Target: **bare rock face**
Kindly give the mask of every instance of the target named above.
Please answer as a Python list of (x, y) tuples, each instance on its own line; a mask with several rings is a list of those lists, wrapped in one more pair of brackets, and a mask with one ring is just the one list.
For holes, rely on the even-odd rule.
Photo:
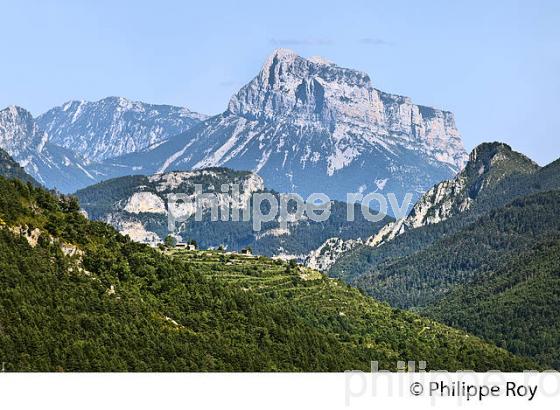
[(13, 157), (20, 158), (28, 153), (28, 151), (35, 151), (40, 152), (48, 138), (45, 132), (40, 132), (31, 114), (27, 111), (20, 107), (14, 106), (10, 106), (0, 112), (0, 146)]
[(49, 133), (52, 142), (73, 151), (78, 155), (90, 161), (101, 161), (105, 159), (139, 151), (161, 142), (170, 137), (183, 132), (207, 117), (203, 115), (193, 112), (185, 108), (167, 105), (157, 105), (134, 101), (119, 97), (108, 97), (95, 102), (81, 101), (70, 101), (59, 107), (53, 108), (37, 118), (40, 128)]
[(343, 240), (340, 238), (330, 238), (322, 244), (319, 248), (311, 252), (310, 253), (305, 260), (305, 265), (313, 269), (323, 272), (327, 272), (341, 256), (343, 254), (353, 249), (357, 246), (363, 244), (362, 239), (350, 240)]
[[(68, 193), (110, 177), (121, 172), (121, 167), (112, 168), (102, 165), (99, 161), (117, 156), (136, 152), (158, 144), (170, 137), (180, 133), (201, 122), (206, 116), (192, 112), (185, 108), (165, 105), (155, 105), (132, 101), (119, 97), (109, 97), (96, 102), (72, 101), (55, 108), (36, 118), (23, 108), (12, 106), (0, 111), (0, 146), (31, 175), (44, 186)], [(127, 174), (134, 174), (142, 166), (135, 166), (127, 170)]]
[(129, 198), (124, 208), (125, 211), (133, 214), (146, 213), (165, 214), (167, 213), (166, 206), (164, 200), (157, 195), (153, 193), (149, 192), (136, 192)]
[[(368, 74), (342, 67), (319, 57), (306, 59), (289, 50), (278, 49), (268, 58), (257, 76), (232, 97), (226, 111), (210, 119), (183, 108), (134, 102), (116, 96), (94, 102), (72, 101), (48, 111), (37, 119), (17, 113), (22, 123), (11, 121), (12, 128), (0, 127), (0, 144), (35, 177), (47, 186), (69, 191), (112, 177), (136, 174), (150, 174), (217, 167), (251, 171), (263, 177), (266, 186), (279, 192), (295, 192), (305, 197), (314, 192), (323, 192), (333, 199), (345, 201), (348, 193), (364, 192), (394, 193), (401, 201), (408, 192), (416, 199), (435, 184), (456, 174), (464, 165), (467, 156), (451, 112), (414, 104), (408, 97), (391, 94), (375, 89)], [(7, 119), (16, 108), (9, 108), (4, 115)], [(33, 152), (45, 154), (40, 158)]]
[[(304, 59), (290, 50), (280, 49), (269, 57), (258, 76), (243, 88), (231, 99), (228, 109), (231, 113), (248, 118), (275, 120), (287, 120), (303, 126), (312, 126), (330, 132), (336, 153), (345, 154), (345, 143), (362, 145), (362, 141), (383, 145), (389, 150), (392, 145), (401, 145), (421, 151), (437, 161), (448, 164), (458, 170), (464, 166), (466, 155), (452, 113), (413, 104), (409, 98), (385, 93), (374, 88), (368, 75), (355, 70), (343, 68), (318, 58)], [(349, 164), (359, 154), (359, 150), (353, 155), (348, 155), (341, 162), (333, 152), (328, 158), (329, 172), (331, 174)]]
[[(196, 240), (200, 248), (215, 248), (222, 247), (229, 250), (238, 250), (251, 247), (254, 253), (286, 259), (304, 260), (309, 253), (328, 238), (337, 237), (342, 241), (359, 237), (366, 238), (378, 231), (390, 218), (374, 223), (365, 220), (357, 204), (355, 218), (352, 222), (346, 218), (348, 204), (332, 201), (328, 220), (316, 221), (306, 213), (297, 215), (297, 210), (288, 203), (288, 215), (278, 212), (282, 202), (280, 194), (268, 189), (259, 175), (245, 171), (237, 171), (225, 168), (208, 168), (188, 171), (176, 171), (148, 176), (135, 175), (111, 179), (78, 191), (76, 196), (91, 220), (100, 220), (108, 223), (134, 240), (153, 244), (161, 241), (170, 233), (185, 240)], [(256, 228), (257, 219), (260, 227)]]
[[(117, 197), (108, 199), (110, 195), (100, 195), (108, 202), (113, 202), (102, 212), (92, 212), (96, 218), (112, 225), (124, 235), (129, 235), (134, 241), (149, 243), (157, 243), (163, 240), (167, 232), (168, 213), (178, 218), (184, 219), (194, 216), (196, 211), (196, 189), (197, 185), (203, 186), (203, 193), (211, 193), (215, 195), (217, 207), (230, 206), (238, 200), (239, 209), (245, 209), (253, 193), (265, 190), (262, 178), (255, 174), (247, 172), (239, 172), (218, 168), (211, 169), (188, 171), (178, 171), (148, 176), (132, 176), (127, 178), (130, 182), (124, 183), (128, 187), (123, 189), (122, 179), (106, 181), (105, 184), (116, 188)], [(83, 191), (78, 191), (78, 196), (82, 198), (83, 205), (87, 210), (91, 205), (95, 211), (98, 205), (83, 195)], [(232, 191), (222, 192), (222, 187), (225, 183), (228, 187), (234, 185), (240, 190), (235, 196)], [(169, 203), (169, 194), (181, 194), (181, 201)], [(209, 213), (211, 204), (203, 203), (204, 213)], [(96, 185), (85, 189), (96, 193)]]

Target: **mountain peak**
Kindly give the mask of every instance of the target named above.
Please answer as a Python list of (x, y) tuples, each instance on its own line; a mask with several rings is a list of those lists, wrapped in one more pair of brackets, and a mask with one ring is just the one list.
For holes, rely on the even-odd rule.
[(0, 111), (0, 114), (4, 116), (4, 117), (8, 117), (9, 116), (13, 118), (17, 118), (20, 117), (26, 120), (27, 118), (31, 118), (32, 120), (32, 115), (30, 112), (23, 108), (19, 106), (15, 105), (11, 105)]
[(230, 101), (226, 114), (252, 121), (271, 121), (306, 129), (306, 134), (315, 133), (333, 136), (330, 141), (317, 141), (317, 144), (340, 145), (339, 152), (328, 158), (328, 175), (332, 175), (349, 164), (364, 151), (373, 145), (379, 146), (391, 156), (395, 154), (395, 146), (404, 146), (408, 149), (421, 150), (428, 153), (438, 162), (448, 164), (454, 174), (461, 169), (467, 159), (452, 113), (429, 107), (413, 104), (410, 98), (386, 93), (375, 89), (368, 74), (357, 70), (341, 67), (321, 57), (304, 58), (289, 49), (277, 49), (269, 56), (258, 75), (241, 89)]
[(321, 56), (311, 56), (313, 57), (309, 57), (308, 60), (309, 61), (316, 64), (325, 65), (336, 65), (332, 61), (325, 58)]
[(487, 143), (483, 143), (474, 148), (470, 154), (468, 163), (466, 165), (464, 173), (467, 178), (480, 178), (482, 175), (490, 173), (497, 174), (496, 179), (502, 179), (503, 175), (508, 175), (514, 172), (521, 173), (528, 173), (536, 171), (539, 167), (534, 161), (522, 154), (513, 150), (510, 145), (500, 142), (491, 142)]
[(271, 61), (275, 59), (276, 59), (284, 61), (288, 61), (296, 59), (296, 58), (300, 56), (294, 51), (290, 49), (286, 48), (279, 48), (274, 50), (267, 60), (267, 61)]
[(481, 192), (485, 192), (487, 197), (495, 194), (494, 190), (501, 182), (514, 175), (532, 174), (538, 171), (539, 167), (536, 163), (527, 157), (513, 150), (509, 145), (499, 142), (481, 143), (474, 148), (464, 169), (452, 179), (443, 181), (434, 186), (424, 194), (414, 206), (408, 217), (386, 225), (379, 233), (368, 239), (367, 244), (373, 247), (393, 239), (408, 230), (428, 225), (435, 224), (472, 209), (478, 200)]
[(18, 157), (20, 153), (24, 152), (29, 148), (42, 148), (42, 142), (46, 140), (46, 134), (39, 132), (35, 124), (32, 114), (22, 107), (12, 105), (0, 111), (0, 147), (7, 151), (12, 157)]
[(499, 142), (484, 142), (475, 147), (469, 156), (469, 161), (475, 162), (481, 158), (492, 157), (499, 152), (512, 152), (511, 146), (505, 143)]
[(360, 111), (346, 109), (348, 115), (351, 111), (357, 118), (369, 114), (362, 109), (370, 110), (372, 105), (368, 103), (369, 96), (373, 91), (369, 75), (356, 70), (340, 67), (321, 57), (303, 58), (290, 49), (277, 49), (267, 59), (258, 75), (238, 92), (231, 100), (228, 108), (230, 112), (250, 118), (268, 118), (289, 115), (293, 118), (310, 122), (322, 122), (327, 129), (335, 117), (342, 117), (343, 113), (338, 113), (341, 103), (349, 106), (355, 103), (360, 106)]

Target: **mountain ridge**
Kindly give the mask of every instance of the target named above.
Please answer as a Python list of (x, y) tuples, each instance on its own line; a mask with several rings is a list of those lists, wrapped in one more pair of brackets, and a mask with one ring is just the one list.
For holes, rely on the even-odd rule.
[[(524, 155), (512, 150), (509, 145), (499, 142), (483, 143), (473, 149), (465, 168), (452, 179), (443, 181), (430, 188), (414, 205), (408, 216), (388, 224), (373, 236), (364, 239), (361, 245), (371, 248), (376, 248), (394, 240), (405, 233), (417, 230), (412, 236), (420, 237), (422, 228), (439, 224), (455, 216), (470, 215), (465, 221), (471, 221), (476, 215), (480, 215), (492, 207), (502, 206), (517, 196), (522, 196), (521, 192), (515, 194), (503, 192), (498, 193), (502, 182), (531, 176), (548, 169), (539, 167), (536, 163)], [(332, 251), (331, 246), (334, 242), (334, 238), (329, 243), (325, 243), (308, 257), (309, 266), (329, 270), (343, 256), (342, 252)], [(346, 246), (339, 244), (338, 247), (351, 251), (359, 244), (353, 243)], [(503, 198), (494, 204), (494, 197)], [(430, 240), (424, 237), (423, 241), (428, 244)]]
[[(347, 221), (347, 205), (336, 201), (331, 202), (329, 219), (317, 223), (306, 216), (296, 220), (289, 219), (286, 226), (281, 226), (278, 214), (270, 221), (263, 223), (260, 230), (254, 230), (254, 211), (256, 206), (252, 196), (256, 193), (269, 193), (280, 203), (278, 193), (267, 188), (261, 176), (247, 171), (237, 171), (225, 168), (207, 168), (199, 170), (170, 172), (148, 176), (130, 176), (111, 179), (75, 192), (82, 206), (91, 219), (110, 223), (122, 233), (139, 242), (161, 243), (168, 234), (168, 217), (170, 212), (187, 220), (178, 224), (176, 234), (186, 240), (195, 240), (203, 248), (217, 248), (221, 246), (229, 250), (239, 250), (250, 246), (255, 253), (287, 259), (303, 259), (306, 254), (330, 235), (337, 234), (346, 239), (370, 236), (391, 218), (385, 217), (380, 221), (373, 224), (365, 219), (358, 204), (354, 207), (355, 221)], [(240, 202), (241, 211), (250, 210), (248, 220), (234, 221), (229, 214), (225, 221), (221, 213), (219, 220), (212, 221), (208, 208), (204, 212), (202, 221), (194, 220), (195, 207), (191, 204), (171, 205), (167, 196), (180, 194), (186, 195), (185, 202), (195, 201), (195, 185), (201, 186), (203, 194), (214, 193), (220, 206)], [(238, 187), (241, 195), (238, 199), (232, 195), (234, 185)], [(269, 210), (268, 202), (263, 203), (267, 206), (262, 212), (266, 215)], [(289, 205), (289, 213), (294, 214), (295, 210)], [(221, 189), (225, 186), (229, 188), (225, 192)]]
[(180, 107), (168, 105), (150, 104), (138, 101), (134, 101), (121, 97), (107, 97), (97, 101), (69, 101), (58, 107), (53, 108), (37, 117), (38, 126), (49, 134), (52, 142), (71, 150), (88, 161), (99, 162), (109, 158), (143, 150), (155, 145), (174, 135), (182, 133), (197, 123), (207, 118), (205, 115), (193, 112), (184, 107)]
[(74, 190), (76, 186), (90, 184), (96, 181), (95, 171), (90, 169), (87, 163), (68, 150), (51, 143), (48, 134), (40, 129), (30, 112), (21, 107), (11, 106), (0, 111), (0, 147), (10, 154), (33, 178), (48, 188), (61, 190), (67, 192)]
[(560, 189), (535, 193), (519, 198), (504, 207), (492, 210), (456, 232), (439, 238), (432, 244), (406, 256), (389, 259), (376, 265), (355, 279), (355, 284), (375, 297), (388, 302), (395, 307), (408, 308), (462, 328), (496, 343), (515, 353), (538, 360), (542, 365), (556, 367), (560, 366), (560, 345), (557, 338), (558, 312), (557, 306), (560, 299), (560, 283), (558, 276), (560, 261), (555, 253), (560, 245)]

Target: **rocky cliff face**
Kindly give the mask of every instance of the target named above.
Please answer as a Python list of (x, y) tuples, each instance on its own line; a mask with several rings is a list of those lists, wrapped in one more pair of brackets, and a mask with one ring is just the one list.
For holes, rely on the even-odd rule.
[[(172, 172), (150, 176), (136, 176), (114, 179), (80, 190), (77, 194), (83, 207), (89, 216), (111, 224), (122, 233), (130, 236), (134, 241), (153, 243), (161, 242), (168, 233), (167, 228), (169, 211), (175, 218), (184, 219), (193, 217), (196, 211), (195, 202), (195, 189), (198, 184), (203, 188), (202, 193), (215, 195), (218, 206), (232, 206), (233, 199), (238, 199), (240, 209), (245, 208), (253, 193), (264, 190), (264, 183), (258, 175), (247, 172), (237, 172), (221, 168), (191, 171)], [(235, 185), (239, 190), (239, 197), (233, 195), (232, 191), (222, 192), (222, 187), (225, 183), (228, 187)], [(180, 200), (169, 204), (168, 194), (181, 194)], [(188, 223), (177, 224), (177, 231), (181, 234), (192, 221)], [(210, 203), (203, 213), (209, 219)], [(207, 232), (209, 239), (216, 239), (218, 246), (223, 238), (210, 238), (211, 234)]]
[(322, 272), (327, 272), (336, 262), (341, 255), (353, 249), (357, 246), (363, 244), (362, 239), (356, 239), (344, 240), (340, 238), (330, 238), (322, 244), (319, 248), (311, 252), (310, 253), (305, 260), (306, 267), (307, 266)]
[(30, 173), (47, 186), (69, 191), (101, 180), (123, 175), (164, 173), (170, 170), (182, 171), (221, 166), (258, 173), (264, 179), (266, 186), (280, 192), (295, 192), (305, 196), (315, 192), (325, 193), (332, 199), (347, 201), (347, 193), (394, 193), (401, 203), (407, 193), (412, 193), (414, 200), (435, 184), (452, 176), (463, 167), (466, 155), (451, 112), (413, 104), (409, 98), (385, 93), (375, 88), (367, 74), (339, 66), (320, 58), (304, 58), (289, 50), (279, 49), (269, 57), (256, 77), (233, 96), (225, 112), (209, 119), (182, 108), (167, 106), (158, 106), (111, 97), (95, 102), (69, 102), (42, 115), (34, 122), (30, 115), (3, 132), (3, 145)]
[(25, 170), (29, 174), (42, 184), (49, 188), (55, 188), (65, 192), (70, 192), (78, 186), (87, 185), (96, 182), (96, 176), (87, 170), (87, 165), (70, 151), (50, 143), (48, 134), (39, 128), (31, 113), (20, 107), (10, 106), (0, 112), (0, 147), (13, 157)]
[(47, 134), (39, 130), (31, 114), (27, 111), (20, 107), (14, 106), (10, 106), (0, 112), (0, 146), (12, 156), (20, 158), (26, 155), (31, 151), (40, 152), (44, 146), (48, 139)]
[(38, 126), (49, 134), (51, 142), (71, 150), (78, 155), (90, 161), (98, 161), (142, 150), (175, 135), (183, 132), (207, 117), (184, 108), (167, 105), (156, 105), (133, 101), (120, 97), (109, 97), (95, 102), (77, 101), (70, 101), (59, 107), (55, 107), (37, 118)]
[[(367, 145), (379, 145), (390, 152), (392, 146), (401, 146), (421, 152), (436, 161), (448, 164), (456, 170), (462, 169), (466, 156), (452, 113), (413, 104), (408, 97), (389, 94), (375, 89), (368, 75), (358, 71), (340, 67), (321, 58), (302, 58), (290, 50), (280, 49), (268, 58), (258, 76), (240, 90), (231, 100), (228, 108), (229, 112), (250, 119), (262, 119), (272, 121), (288, 122), (328, 132), (334, 149), (327, 157), (328, 171), (330, 175), (351, 163), (367, 149)], [(304, 164), (315, 156), (311, 153), (310, 158), (304, 158)]]
[(463, 167), (466, 156), (452, 113), (413, 104), (409, 98), (385, 93), (374, 88), (368, 75), (355, 70), (343, 68), (319, 58), (305, 59), (288, 50), (281, 49), (274, 52), (268, 59), (257, 76), (233, 96), (225, 112), (174, 138), (147, 153), (115, 160), (118, 165), (143, 166), (143, 172), (164, 172), (170, 169), (193, 169), (218, 166), (250, 170), (262, 176), (267, 186), (278, 191), (299, 193), (303, 195), (318, 191), (323, 192), (335, 199), (346, 200), (346, 193), (376, 191), (393, 192), (402, 198), (407, 191), (418, 196), (434, 184), (453, 175)]

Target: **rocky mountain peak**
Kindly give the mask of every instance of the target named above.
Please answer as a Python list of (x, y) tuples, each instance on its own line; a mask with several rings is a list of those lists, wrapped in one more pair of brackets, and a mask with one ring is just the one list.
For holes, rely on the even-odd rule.
[(340, 147), (341, 152), (331, 158), (329, 168), (331, 174), (350, 163), (359, 152), (367, 149), (359, 145), (379, 145), (392, 154), (396, 145), (420, 151), (432, 157), (434, 161), (446, 163), (456, 172), (461, 169), (467, 158), (452, 113), (430, 107), (415, 105), (410, 98), (382, 92), (374, 88), (369, 75), (360, 71), (341, 67), (321, 57), (304, 58), (287, 49), (278, 49), (268, 57), (258, 75), (229, 100), (228, 113), (250, 120), (274, 121), (331, 135), (331, 140), (324, 143)]
[(354, 99), (369, 99), (368, 95), (372, 90), (371, 82), (368, 75), (359, 71), (340, 67), (320, 57), (314, 57), (306, 59), (287, 49), (278, 49), (268, 57), (257, 77), (239, 91), (230, 101), (229, 110), (234, 113), (251, 117), (276, 117), (288, 114), (312, 120), (322, 118), (328, 121), (336, 111), (338, 98), (346, 96), (350, 103), (350, 95), (355, 94), (359, 88), (364, 88)]
[(469, 160), (460, 176), (465, 182), (469, 198), (475, 199), (483, 188), (487, 189), (496, 185), (505, 178), (513, 174), (523, 174), (532, 173), (538, 170), (540, 166), (524, 155), (513, 150), (509, 145), (500, 142), (482, 143), (473, 149), (469, 156)]
[(32, 114), (28, 111), (21, 107), (12, 105), (0, 111), (0, 118), (3, 124), (11, 123), (12, 124), (28, 129), (32, 128), (33, 118)]
[(281, 61), (292, 62), (296, 60), (294, 59), (300, 58), (298, 54), (294, 51), (290, 49), (286, 48), (279, 48), (274, 50), (271, 54), (267, 59), (262, 69), (265, 70), (272, 65), (274, 61)]
[(71, 192), (78, 186), (95, 182), (96, 177), (87, 170), (88, 165), (72, 152), (64, 148), (51, 143), (49, 134), (42, 129), (29, 111), (19, 107), (12, 106), (0, 111), (0, 147), (8, 152), (10, 156), (22, 166), (28, 174), (32, 176), (35, 180), (49, 188), (57, 189), (66, 192)]
[(522, 154), (512, 150), (511, 146), (500, 142), (482, 143), (474, 148), (464, 169), (455, 178), (441, 182), (430, 189), (418, 200), (407, 218), (388, 224), (376, 235), (367, 241), (368, 245), (375, 246), (392, 239), (408, 230), (440, 222), (472, 208), (482, 191), (493, 193), (492, 189), (506, 178), (516, 174), (532, 174), (540, 168), (535, 162)]
[(468, 158), (451, 112), (414, 104), (410, 98), (384, 92), (374, 88), (369, 75), (360, 71), (341, 67), (323, 58), (305, 58), (288, 49), (278, 49), (269, 56), (256, 76), (233, 96), (226, 111), (205, 121), (201, 125), (164, 143), (148, 153), (126, 158), (122, 161), (135, 167), (140, 161), (146, 173), (224, 166), (240, 170), (250, 170), (262, 176), (268, 186), (280, 192), (295, 192), (305, 196), (320, 189), (333, 199), (345, 200), (348, 193), (381, 191), (394, 193), (402, 198), (408, 193), (419, 196), (435, 183), (453, 176), (461, 169)]
[(473, 149), (469, 155), (469, 162), (475, 162), (481, 158), (491, 157), (502, 151), (512, 152), (511, 146), (505, 143), (501, 142), (485, 142), (480, 144)]
[(41, 151), (48, 138), (47, 134), (38, 130), (31, 113), (23, 108), (12, 105), (0, 111), (0, 147), (7, 151), (11, 156), (16, 157), (29, 149)]
[(308, 58), (309, 61), (317, 64), (328, 65), (334, 65), (334, 62), (325, 58), (321, 56), (313, 56)]

